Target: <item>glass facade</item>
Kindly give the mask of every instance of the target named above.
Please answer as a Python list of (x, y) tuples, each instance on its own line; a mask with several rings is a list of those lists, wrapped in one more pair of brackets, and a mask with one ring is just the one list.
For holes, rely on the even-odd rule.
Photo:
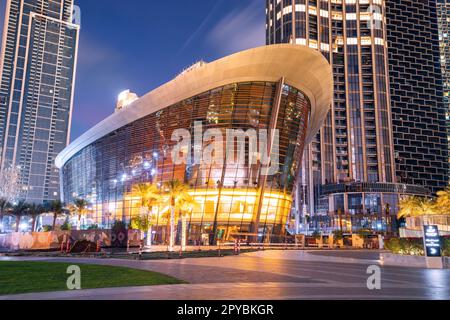
[[(444, 101), (445, 107), (447, 111), (446, 116), (447, 124), (448, 138), (449, 152), (450, 150), (450, 2), (447, 0), (438, 0), (437, 3), (438, 23), (439, 27), (440, 58), (441, 62), (443, 78), (444, 96)], [(449, 179), (450, 177), (450, 164), (449, 166)], [(450, 163), (450, 151), (449, 153), (449, 165)]]
[(10, 166), (20, 166), (20, 181), (23, 188), (20, 197), (29, 202), (39, 203), (59, 198), (59, 171), (54, 164), (55, 157), (68, 145), (73, 96), (73, 88), (79, 27), (71, 23), (73, 4), (73, 0), (7, 0), (6, 21), (3, 38), (4, 46), (1, 58), (0, 83), (0, 170)]
[(447, 108), (444, 102), (443, 84), (440, 59), (437, 5), (436, 0), (386, 0), (387, 35), (389, 50), (389, 72), (391, 87), (391, 99), (394, 137), (395, 157), (397, 169), (397, 182), (424, 186), (434, 194), (448, 186), (448, 147), (446, 119)]
[[(88, 223), (108, 226), (114, 219), (128, 222), (140, 212), (140, 197), (133, 193), (133, 186), (143, 182), (153, 183), (160, 187), (162, 196), (164, 182), (176, 179), (186, 183), (195, 202), (195, 207), (189, 218), (188, 237), (189, 243), (212, 243), (213, 239), (225, 241), (238, 237), (247, 238), (253, 230), (257, 231), (259, 241), (281, 242), (292, 205), (292, 193), (301, 160), (311, 107), (308, 98), (299, 90), (281, 83), (258, 82), (233, 83), (197, 95), (133, 122), (99, 139), (82, 150), (65, 163), (61, 170), (64, 200), (67, 204), (79, 197), (87, 199), (89, 203)], [(196, 160), (194, 155), (197, 147), (208, 148), (206, 140), (200, 145), (193, 140), (189, 160), (182, 164), (174, 164), (172, 154), (176, 141), (172, 141), (172, 135), (176, 129), (187, 129), (195, 137), (198, 124), (202, 124), (202, 130), (216, 129), (224, 135), (231, 129), (246, 131), (278, 129), (280, 139), (275, 139), (279, 162), (277, 172), (273, 175), (263, 175), (261, 163), (251, 164), (248, 158), (251, 140), (245, 139), (246, 162), (240, 165), (231, 162), (207, 164), (202, 160)], [(168, 206), (158, 205), (152, 209), (157, 218), (154, 239), (155, 243), (168, 243)]]
[[(338, 211), (351, 215), (369, 216), (375, 212), (381, 216), (387, 209), (397, 206), (399, 194), (393, 195), (380, 191), (373, 193), (371, 188), (361, 189), (361, 193), (357, 195), (345, 192), (346, 188), (369, 184), (391, 184), (394, 190), (396, 182), (395, 160), (388, 73), (388, 57), (386, 13), (386, 2), (382, 0), (359, 1), (341, 0), (266, 0), (266, 44), (293, 43), (306, 46), (320, 51), (333, 67), (334, 83), (334, 99), (331, 110), (324, 125), (314, 141), (306, 148), (303, 160), (303, 166), (299, 188), (300, 212), (297, 214), (304, 216), (336, 216)], [(332, 193), (323, 191), (337, 187), (343, 189), (344, 193)], [(420, 188), (421, 194), (429, 194), (425, 188)], [(320, 225), (312, 223), (312, 227), (316, 228)], [(325, 220), (319, 217), (316, 221)]]

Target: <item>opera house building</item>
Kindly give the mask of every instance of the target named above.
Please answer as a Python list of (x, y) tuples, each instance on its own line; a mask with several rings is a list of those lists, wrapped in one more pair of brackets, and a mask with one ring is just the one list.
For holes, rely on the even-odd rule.
[[(177, 180), (185, 186), (192, 200), (189, 212), (185, 216), (187, 220), (186, 236), (189, 244), (211, 244), (217, 241), (232, 241), (239, 238), (249, 242), (249, 237), (257, 237), (252, 241), (267, 242), (283, 241), (293, 204), (293, 191), (298, 178), (304, 148), (319, 131), (330, 109), (333, 93), (333, 80), (331, 66), (318, 51), (302, 46), (285, 44), (261, 47), (237, 53), (210, 63), (200, 62), (187, 69), (171, 81), (139, 98), (128, 92), (123, 93), (115, 113), (91, 129), (71, 144), (57, 157), (56, 165), (60, 169), (63, 201), (68, 204), (81, 197), (88, 202), (88, 212), (83, 225), (97, 224), (103, 228), (118, 220), (127, 223), (142, 213), (142, 196), (135, 191), (137, 185), (146, 183), (159, 187), (160, 199), (151, 206), (153, 243), (165, 244), (169, 241), (168, 233), (172, 208), (166, 188), (167, 182)], [(181, 215), (175, 211), (176, 242), (180, 243)], [(177, 132), (193, 135), (179, 147), (181, 139)], [(243, 138), (229, 139), (229, 132), (244, 134)], [(212, 146), (216, 148), (210, 153), (214, 160), (204, 158), (205, 150), (211, 150)], [(242, 162), (232, 158), (239, 150), (243, 153)], [(269, 154), (270, 161), (264, 161), (263, 153)]]

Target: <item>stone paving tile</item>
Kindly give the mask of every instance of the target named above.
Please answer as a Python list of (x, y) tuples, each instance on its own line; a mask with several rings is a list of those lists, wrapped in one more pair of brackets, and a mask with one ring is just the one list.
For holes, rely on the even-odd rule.
[(361, 251), (309, 251), (308, 254), (329, 257), (334, 257), (351, 258), (365, 260), (379, 260), (380, 258), (380, 251), (369, 251), (363, 250)]
[[(228, 299), (261, 299), (265, 300), (284, 299), (450, 299), (450, 270), (431, 270), (414, 268), (381, 266), (382, 290), (367, 290), (367, 267), (371, 264), (371, 260), (357, 264), (317, 261), (298, 261), (282, 259), (276, 259), (276, 254), (270, 252), (269, 259), (247, 256), (219, 258), (152, 261), (72, 259), (45, 259), (49, 261), (69, 262), (74, 264), (89, 263), (122, 266), (165, 273), (190, 282), (190, 285), (186, 285), (90, 290), (75, 292), (40, 294), (34, 296), (43, 299), (183, 299), (203, 300)], [(30, 296), (21, 296), (26, 300)]]
[(364, 286), (348, 285), (340, 288), (322, 284), (261, 283), (257, 285), (253, 283), (227, 284), (207, 284), (142, 287), (101, 289), (34, 294), (18, 295), (7, 297), (0, 296), (0, 300), (6, 299), (19, 300), (30, 300), (34, 299), (49, 300), (55, 299), (70, 300), (176, 300), (249, 300), (322, 299), (356, 300), (369, 299), (406, 299), (410, 300), (423, 299), (434, 299), (443, 300), (449, 298), (449, 289), (425, 292), (420, 288), (409, 287), (405, 291), (405, 286), (395, 287), (390, 286), (380, 291), (369, 291)]

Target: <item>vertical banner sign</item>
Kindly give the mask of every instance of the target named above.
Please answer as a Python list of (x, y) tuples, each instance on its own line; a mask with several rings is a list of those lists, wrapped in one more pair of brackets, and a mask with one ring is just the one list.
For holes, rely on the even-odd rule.
[(439, 235), (438, 226), (434, 225), (427, 225), (429, 226), (424, 226), (424, 241), (426, 256), (429, 257), (437, 257), (437, 258), (441, 257), (441, 247)]

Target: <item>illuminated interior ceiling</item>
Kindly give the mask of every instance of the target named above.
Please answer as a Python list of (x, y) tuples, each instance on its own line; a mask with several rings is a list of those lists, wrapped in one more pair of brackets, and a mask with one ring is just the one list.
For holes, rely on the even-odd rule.
[[(258, 205), (259, 191), (255, 189), (248, 190), (244, 189), (216, 190), (199, 189), (189, 191), (189, 193), (194, 199), (196, 203), (188, 219), (191, 223), (198, 224), (213, 223), (215, 218), (216, 209), (218, 222), (245, 223), (249, 224), (254, 220)], [(280, 192), (265, 192), (261, 212), (261, 224), (285, 224), (287, 220), (292, 203), (292, 196)], [(124, 215), (134, 217), (141, 213), (141, 198), (137, 195), (129, 194), (125, 197), (125, 201), (113, 202), (106, 204), (100, 204), (93, 206), (91, 214), (98, 212), (100, 217), (105, 212), (111, 214), (112, 219)], [(152, 211), (153, 220), (158, 221), (162, 224), (167, 224), (170, 210), (168, 203), (168, 199), (161, 198), (160, 204), (155, 204)], [(220, 192), (220, 202), (218, 206), (219, 198)]]

